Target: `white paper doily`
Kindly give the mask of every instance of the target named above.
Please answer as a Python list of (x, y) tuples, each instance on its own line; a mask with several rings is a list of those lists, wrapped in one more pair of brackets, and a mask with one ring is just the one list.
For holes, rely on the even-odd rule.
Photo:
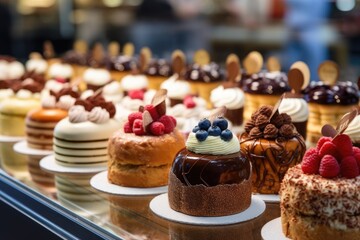
[(54, 153), (53, 152), (52, 150), (45, 150), (30, 148), (27, 144), (26, 140), (22, 140), (24, 141), (17, 142), (13, 147), (14, 151), (21, 154), (33, 156), (46, 156)]
[(85, 167), (80, 168), (72, 167), (68, 167), (60, 165), (56, 162), (54, 155), (49, 155), (40, 160), (40, 166), (43, 170), (56, 174), (87, 174), (96, 173), (104, 171), (107, 167), (106, 166), (102, 167), (89, 167), (85, 168)]
[(281, 218), (280, 217), (270, 221), (263, 226), (261, 230), (261, 235), (263, 240), (275, 240), (273, 239), (280, 240), (291, 240), (288, 238), (286, 238), (282, 231), (281, 220)]
[(0, 143), (9, 143), (18, 142), (23, 140), (26, 138), (23, 136), (10, 136), (0, 135)]
[(163, 193), (167, 192), (168, 188), (167, 186), (151, 188), (140, 188), (124, 187), (110, 183), (108, 180), (107, 176), (108, 172), (107, 171), (103, 171), (103, 172), (97, 174), (92, 177), (90, 181), (90, 185), (94, 188), (102, 192), (103, 192), (116, 195), (137, 196), (154, 195)]
[(270, 203), (279, 203), (280, 201), (280, 195), (278, 194), (263, 194), (253, 193), (253, 195), (258, 197), (265, 202)]
[(187, 215), (176, 211), (170, 208), (168, 198), (168, 194), (166, 193), (158, 196), (153, 199), (150, 203), (150, 209), (157, 215), (168, 220), (181, 223), (197, 225), (225, 225), (238, 223), (250, 220), (255, 218), (262, 214), (265, 210), (266, 206), (264, 202), (259, 198), (255, 196), (252, 196), (251, 203), (250, 207), (244, 211), (240, 213), (232, 215), (227, 216), (215, 217), (199, 217)]

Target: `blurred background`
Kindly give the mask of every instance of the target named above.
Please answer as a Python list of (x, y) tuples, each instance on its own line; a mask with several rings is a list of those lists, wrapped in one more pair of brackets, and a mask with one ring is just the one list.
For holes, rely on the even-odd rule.
[(96, 41), (106, 45), (111, 41), (118, 41), (122, 47), (126, 42), (134, 42), (137, 54), (142, 46), (148, 46), (156, 57), (169, 58), (172, 51), (178, 48), (184, 51), (190, 60), (194, 51), (202, 48), (209, 51), (212, 60), (223, 63), (229, 53), (234, 52), (242, 59), (252, 50), (259, 50), (265, 57), (272, 56), (280, 57), (285, 72), (294, 61), (303, 60), (310, 66), (313, 81), (317, 79), (316, 69), (320, 62), (326, 59), (335, 60), (341, 67), (341, 79), (356, 81), (360, 75), (360, 0), (0, 0), (0, 55), (11, 55), (23, 61), (27, 59), (30, 52), (37, 51), (42, 52), (44, 42), (49, 40), (53, 43), (56, 54), (60, 56), (66, 51), (71, 49), (74, 41), (78, 39), (86, 40), (91, 47)]

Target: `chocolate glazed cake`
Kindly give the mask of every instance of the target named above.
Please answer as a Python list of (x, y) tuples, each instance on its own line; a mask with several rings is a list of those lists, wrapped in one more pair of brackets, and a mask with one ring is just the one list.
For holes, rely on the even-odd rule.
[[(213, 126), (210, 127), (210, 121), (206, 119), (200, 121), (189, 136), (185, 148), (179, 152), (174, 161), (170, 172), (169, 181), (169, 191), (168, 191), (170, 207), (174, 210), (186, 214), (196, 216), (222, 216), (234, 214), (241, 212), (248, 208), (251, 202), (251, 163), (241, 154), (238, 141), (228, 129), (222, 130), (216, 125), (218, 121), (214, 121)], [(214, 136), (213, 129), (218, 128), (218, 136)], [(208, 126), (204, 126), (203, 121), (208, 122)], [(228, 123), (223, 118), (222, 121)]]

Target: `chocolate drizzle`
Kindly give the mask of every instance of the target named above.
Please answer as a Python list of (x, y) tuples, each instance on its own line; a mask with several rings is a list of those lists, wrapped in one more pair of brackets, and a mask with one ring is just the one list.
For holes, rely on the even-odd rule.
[(99, 94), (94, 94), (94, 95), (89, 97), (85, 100), (81, 99), (77, 99), (74, 105), (80, 105), (84, 106), (85, 110), (90, 112), (94, 107), (100, 107), (104, 109), (109, 113), (111, 119), (112, 118), (115, 116), (116, 110), (115, 105), (111, 102), (106, 102), (104, 98)]
[(251, 172), (251, 166), (249, 160), (243, 156), (242, 156), (240, 152), (227, 155), (210, 155), (196, 154), (189, 151), (185, 148), (179, 152), (174, 161), (171, 170), (183, 184), (189, 186), (202, 184), (208, 187), (226, 184), (237, 184), (250, 178)]
[(202, 66), (196, 63), (192, 64), (193, 65), (188, 66), (187, 70), (185, 74), (185, 79), (189, 81), (208, 82), (216, 82), (221, 81), (224, 79), (224, 75), (223, 71), (217, 63), (212, 62), (208, 64), (203, 66)]

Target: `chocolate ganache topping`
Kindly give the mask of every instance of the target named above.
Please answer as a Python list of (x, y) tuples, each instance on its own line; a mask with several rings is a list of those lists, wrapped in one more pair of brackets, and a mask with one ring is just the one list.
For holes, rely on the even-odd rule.
[(305, 100), (308, 102), (323, 104), (333, 104), (348, 105), (357, 104), (359, 100), (358, 89), (357, 85), (349, 81), (344, 82), (338, 82), (332, 86), (326, 84), (322, 82), (313, 82), (304, 90)]
[(260, 73), (249, 75), (244, 74), (241, 79), (240, 84), (244, 92), (255, 94), (274, 95), (280, 95), (291, 90), (289, 86), (286, 74), (281, 72), (260, 72)]
[(251, 174), (251, 165), (248, 159), (243, 156), (240, 151), (240, 147), (238, 139), (234, 137), (231, 131), (227, 129), (228, 123), (223, 117), (215, 119), (212, 123), (207, 119), (203, 119), (195, 126), (186, 143), (186, 148), (180, 151), (173, 162), (172, 171), (182, 183), (188, 186), (197, 185), (213, 186), (227, 184), (237, 184), (250, 178)]
[(71, 64), (75, 64), (83, 66), (85, 66), (87, 65), (88, 55), (85, 53), (80, 53), (76, 51), (72, 50), (67, 52), (66, 52), (64, 56), (62, 58), (62, 62), (64, 63)]
[(119, 72), (126, 71), (131, 71), (134, 65), (138, 64), (137, 63), (136, 59), (133, 57), (122, 55), (120, 56), (110, 58), (108, 63), (107, 65), (107, 69), (111, 71), (121, 71)]
[(145, 73), (148, 75), (153, 76), (157, 76), (170, 77), (172, 74), (172, 70), (170, 65), (166, 60), (162, 59), (155, 59), (151, 60)]
[(105, 101), (104, 96), (103, 98), (100, 94), (96, 94), (94, 95), (89, 97), (85, 100), (81, 99), (77, 99), (75, 103), (75, 105), (80, 105), (84, 107), (86, 111), (90, 112), (91, 111), (96, 107), (100, 107), (106, 110), (109, 114), (110, 118), (112, 118), (115, 116), (116, 110), (116, 109), (113, 103)]
[(202, 65), (195, 63), (189, 66), (188, 66), (187, 70), (185, 74), (185, 79), (191, 81), (213, 82), (222, 81), (224, 78), (224, 73), (223, 71), (217, 63), (211, 62), (211, 63), (204, 65)]

